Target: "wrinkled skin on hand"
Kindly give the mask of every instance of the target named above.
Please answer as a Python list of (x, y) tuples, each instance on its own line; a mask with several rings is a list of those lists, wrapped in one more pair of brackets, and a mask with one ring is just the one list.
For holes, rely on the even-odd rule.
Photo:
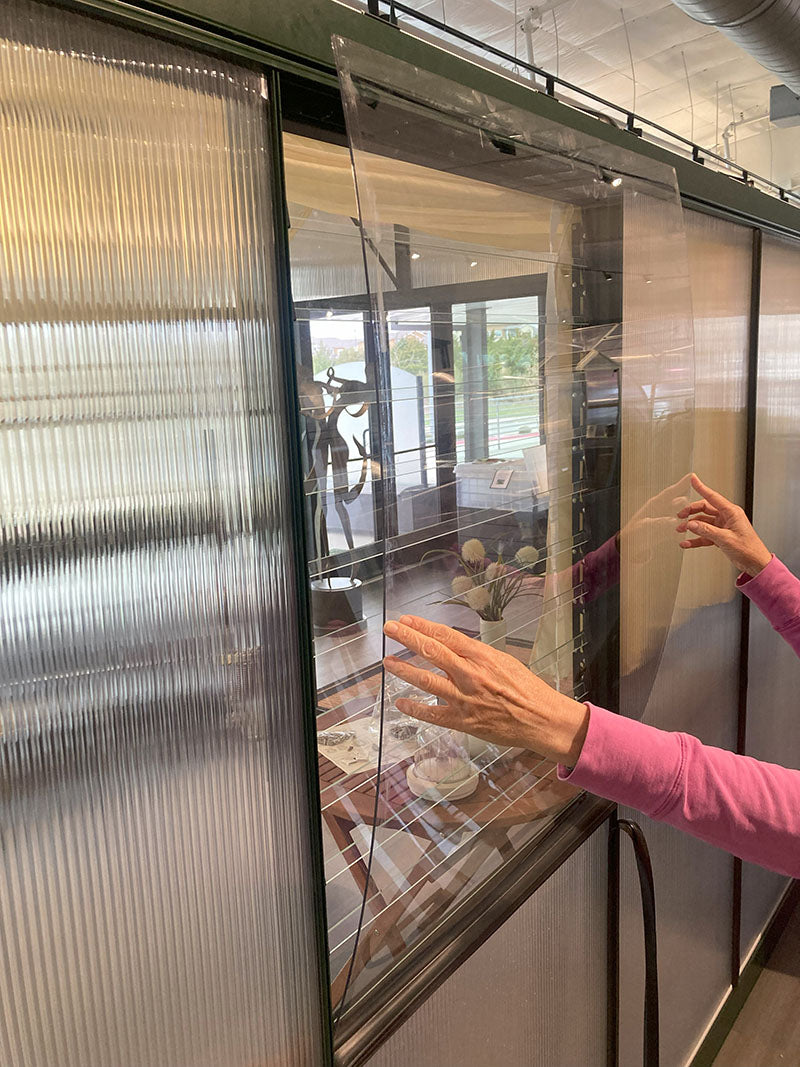
[(771, 561), (772, 554), (758, 536), (747, 518), (743, 509), (703, 483), (697, 476), (692, 474), (692, 486), (702, 499), (683, 508), (676, 514), (681, 521), (676, 528), (679, 533), (692, 532), (696, 537), (682, 540), (679, 545), (684, 549), (718, 547), (738, 570), (754, 578)]
[(586, 706), (554, 690), (514, 657), (468, 637), (451, 628), (413, 616), (403, 616), (398, 622), (388, 621), (383, 629), (387, 636), (423, 658), (437, 670), (427, 670), (390, 654), (384, 661), (386, 671), (406, 682), (437, 697), (442, 703), (433, 706), (402, 698), (397, 701), (398, 711), (442, 727), (463, 731), (495, 744), (527, 748), (558, 762), (573, 765), (578, 759), (588, 726), (589, 712)]

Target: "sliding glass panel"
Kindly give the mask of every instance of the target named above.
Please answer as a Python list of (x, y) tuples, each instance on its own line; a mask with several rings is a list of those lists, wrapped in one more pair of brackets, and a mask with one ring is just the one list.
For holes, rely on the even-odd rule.
[[(658, 662), (677, 580), (678, 548), (666, 530), (691, 459), (693, 374), (685, 242), (673, 173), (669, 169), (559, 128), (389, 59), (341, 42), (337, 44), (357, 182), (356, 201), (350, 153), (338, 130), (306, 146), (307, 129), (286, 134), (297, 330), (316, 316), (365, 315), (363, 412), (375, 540), (338, 551), (318, 534), (321, 464), (308, 489), (312, 594), (315, 600), (320, 765), (334, 1003), (353, 1003), (396, 969), (502, 866), (546, 835), (577, 795), (537, 753), (494, 747), (474, 738), (428, 730), (398, 714), (394, 701), (406, 690), (382, 676), (382, 622), (405, 612), (426, 615), (507, 650), (564, 691), (642, 716)], [(619, 597), (662, 609), (643, 639), (634, 629), (623, 646), (627, 675), (620, 695)], [(318, 411), (343, 426), (341, 386), (332, 377)], [(366, 272), (359, 293), (352, 275), (354, 217), (360, 227)], [(626, 285), (636, 288), (643, 311), (622, 317)], [(314, 372), (311, 345), (299, 351), (301, 377)], [(305, 446), (311, 472), (315, 428), (306, 423)], [(345, 505), (355, 517), (366, 488)], [(338, 254), (327, 241), (333, 229), (342, 236)]]
[(10, 0), (0, 10), (0, 288), (0, 521), (4, 591), (0, 603), (0, 988), (0, 1062), (17, 1067), (159, 1067), (276, 1064), (317, 1067), (324, 1061), (302, 722), (298, 636), (283, 361), (276, 330), (266, 108), (261, 80), (251, 72), (48, 6)]
[[(800, 544), (795, 517), (800, 513), (800, 254), (800, 242), (764, 236), (762, 260), (757, 399), (756, 458), (754, 481), (754, 526), (769, 548), (795, 573), (800, 575)], [(750, 655), (746, 752), (756, 758), (800, 768), (800, 729), (796, 698), (800, 668), (792, 650), (774, 632), (763, 616), (755, 609), (751, 612)], [(742, 940), (743, 963), (763, 930), (788, 883), (782, 876), (746, 864), (743, 871)]]

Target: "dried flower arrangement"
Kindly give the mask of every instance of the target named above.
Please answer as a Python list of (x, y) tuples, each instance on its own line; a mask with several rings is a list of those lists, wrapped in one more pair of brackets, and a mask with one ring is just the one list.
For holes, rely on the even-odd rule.
[(522, 595), (541, 595), (529, 587), (526, 580), (532, 576), (532, 570), (539, 558), (538, 550), (530, 546), (521, 547), (514, 558), (513, 565), (506, 563), (499, 552), (495, 560), (490, 559), (482, 542), (475, 537), (464, 543), (458, 552), (451, 550), (445, 553), (456, 557), (464, 573), (453, 578), (451, 585), (452, 596), (442, 602), (467, 607), (476, 612), (482, 620), (498, 622), (503, 620), (506, 609), (513, 600)]

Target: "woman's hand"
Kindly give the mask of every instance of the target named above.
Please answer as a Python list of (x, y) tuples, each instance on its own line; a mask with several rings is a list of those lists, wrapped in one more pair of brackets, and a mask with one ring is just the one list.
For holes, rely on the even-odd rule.
[(681, 549), (689, 549), (716, 546), (742, 572), (754, 578), (771, 561), (772, 555), (758, 536), (741, 508), (705, 485), (693, 473), (691, 486), (704, 498), (678, 511), (678, 518), (683, 520), (676, 528), (681, 534), (687, 531), (699, 535), (693, 539), (687, 539), (680, 542)]
[(463, 731), (496, 744), (527, 748), (558, 762), (573, 765), (577, 762), (588, 727), (589, 711), (585, 705), (557, 692), (536, 676), (516, 658), (470, 638), (448, 627), (413, 616), (403, 616), (398, 622), (388, 621), (383, 629), (386, 635), (419, 655), (444, 673), (433, 673), (394, 656), (387, 656), (384, 662), (387, 671), (414, 686), (439, 698), (443, 703), (432, 705), (401, 699), (397, 701), (398, 711), (443, 727)]

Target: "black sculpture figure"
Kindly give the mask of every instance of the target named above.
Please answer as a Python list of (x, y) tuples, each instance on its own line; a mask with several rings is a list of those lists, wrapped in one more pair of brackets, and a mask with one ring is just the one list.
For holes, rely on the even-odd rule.
[[(329, 463), (331, 468), (334, 505), (340, 520), (348, 548), (354, 549), (352, 527), (347, 507), (355, 501), (362, 491), (366, 482), (369, 458), (367, 451), (355, 436), (353, 441), (361, 459), (361, 468), (358, 480), (351, 488), (348, 475), (349, 445), (337, 426), (339, 418), (353, 403), (358, 403), (357, 410), (347, 412), (355, 418), (362, 416), (368, 409), (368, 404), (363, 398), (368, 385), (364, 382), (336, 377), (333, 367), (327, 369), (327, 383), (320, 383), (309, 377), (302, 378), (299, 383), (301, 407), (306, 423), (309, 468), (306, 478), (306, 494), (311, 503), (312, 536), (317, 558), (323, 560), (329, 555), (325, 491)], [(331, 407), (325, 407), (325, 392), (332, 398)]]

